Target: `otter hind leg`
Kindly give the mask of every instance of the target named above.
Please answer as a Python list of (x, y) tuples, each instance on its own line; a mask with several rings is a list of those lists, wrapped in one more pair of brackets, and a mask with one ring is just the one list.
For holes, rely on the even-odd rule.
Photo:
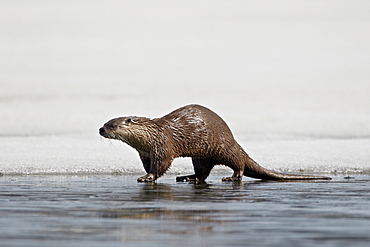
[(176, 177), (176, 181), (179, 182), (195, 181), (197, 180), (196, 175), (194, 174), (191, 175), (181, 176)]
[(215, 160), (210, 159), (206, 159), (192, 158), (193, 167), (194, 167), (195, 174), (184, 176), (180, 176), (176, 178), (176, 181), (180, 182), (185, 181), (204, 181), (209, 175), (212, 169), (216, 164)]
[(242, 181), (243, 172), (241, 171), (234, 171), (233, 175), (230, 177), (224, 177), (223, 176), (222, 181), (226, 182), (233, 181)]

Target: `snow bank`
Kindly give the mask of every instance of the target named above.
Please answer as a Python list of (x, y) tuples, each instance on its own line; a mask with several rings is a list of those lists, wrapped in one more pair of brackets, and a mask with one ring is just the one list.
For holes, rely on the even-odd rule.
[[(4, 174), (60, 174), (93, 173), (143, 174), (145, 173), (137, 153), (134, 149), (118, 141), (105, 140), (97, 136), (77, 135), (77, 136), (11, 137), (3, 137), (0, 146), (2, 153), (0, 164), (0, 172)], [(286, 172), (305, 173), (370, 173), (370, 140), (362, 139), (355, 139), (351, 140), (313, 140), (299, 141), (295, 140), (242, 142), (241, 144), (250, 155), (263, 166), (269, 169)], [(181, 158), (175, 160), (168, 174), (191, 174), (193, 171), (190, 159)], [(222, 167), (215, 167), (214, 172), (229, 174), (232, 170)]]

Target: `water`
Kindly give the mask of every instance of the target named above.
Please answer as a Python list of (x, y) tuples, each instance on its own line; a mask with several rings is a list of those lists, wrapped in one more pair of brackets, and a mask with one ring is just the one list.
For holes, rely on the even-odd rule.
[[(370, 44), (370, 6), (368, 1), (329, 0), (325, 1), (203, 1), (64, 1), (15, 1), (1, 0), (0, 5), (0, 181), (0, 246), (145, 246), (150, 245), (167, 246), (246, 246), (368, 246), (369, 213), (370, 127)], [(231, 174), (230, 168), (216, 167), (205, 184), (198, 185), (174, 182), (175, 176), (193, 173), (189, 159), (177, 159), (164, 177), (159, 179), (157, 184), (138, 184), (135, 179), (144, 173), (136, 152), (126, 145), (99, 137), (98, 129), (111, 118), (128, 115), (158, 117), (189, 103), (203, 104), (213, 110), (226, 120), (238, 141), (252, 157), (264, 167), (281, 172), (333, 176), (333, 181), (315, 182), (260, 182), (246, 178), (242, 184), (221, 183), (220, 178)]]
[(341, 176), (337, 176), (331, 181), (301, 182), (261, 182), (248, 180), (240, 183), (222, 183), (219, 176), (212, 176), (206, 184), (175, 183), (173, 177), (165, 179), (158, 183), (137, 184), (134, 176), (90, 175), (66, 176), (7, 176), (1, 177), (0, 210), (1, 246), (100, 246), (230, 246), (367, 246), (370, 242), (369, 232), (370, 176), (357, 176), (351, 179), (345, 179)]

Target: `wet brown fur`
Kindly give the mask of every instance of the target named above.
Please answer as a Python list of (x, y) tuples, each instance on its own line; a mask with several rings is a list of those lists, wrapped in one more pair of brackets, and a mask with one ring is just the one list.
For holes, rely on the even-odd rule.
[(138, 151), (140, 158), (147, 173), (145, 176), (138, 178), (138, 182), (145, 182), (154, 181), (166, 172), (175, 158), (182, 157), (191, 157), (194, 168), (195, 174), (187, 176), (176, 177), (178, 181), (191, 180), (205, 180), (215, 165), (224, 165), (229, 167), (235, 171), (232, 177), (222, 179), (240, 181), (243, 175), (254, 178), (269, 180), (296, 180), (319, 179), (330, 179), (329, 177), (317, 176), (296, 175), (279, 173), (268, 170), (257, 164), (243, 149), (235, 140), (231, 131), (227, 125), (217, 114), (205, 107), (198, 105), (189, 105), (180, 108), (160, 118), (151, 119), (143, 117), (135, 117), (135, 116), (116, 118), (109, 121), (99, 130), (101, 136), (108, 138), (120, 140), (126, 143)]

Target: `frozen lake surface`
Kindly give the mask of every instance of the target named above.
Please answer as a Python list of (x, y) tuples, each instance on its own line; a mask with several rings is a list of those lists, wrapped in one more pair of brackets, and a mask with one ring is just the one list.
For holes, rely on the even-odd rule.
[(2, 246), (175, 246), (347, 246), (368, 246), (370, 242), (369, 232), (370, 224), (370, 177), (361, 175), (346, 180), (341, 176), (335, 176), (332, 181), (300, 182), (269, 182), (247, 181), (239, 183), (222, 183), (219, 176), (211, 176), (207, 184), (176, 183), (173, 176), (156, 183), (138, 184), (135, 176), (93, 175), (44, 176), (30, 175), (28, 176), (0, 176), (0, 237)]
[[(7, 175), (38, 174), (110, 174), (114, 173), (127, 174), (143, 174), (144, 170), (137, 152), (127, 145), (115, 140), (109, 140), (99, 137), (96, 129), (96, 134), (87, 135), (83, 134), (52, 136), (14, 137), (3, 137), (0, 146), (2, 152), (0, 172)], [(283, 172), (308, 173), (347, 174), (370, 174), (370, 168), (370, 139), (316, 139), (282, 140), (284, 139), (240, 141), (240, 143), (250, 156), (263, 166), (269, 169)], [(175, 160), (167, 174), (189, 174), (193, 172), (191, 160), (187, 158), (180, 158)], [(226, 167), (216, 166), (212, 172), (226, 174), (231, 174), (232, 170)]]

